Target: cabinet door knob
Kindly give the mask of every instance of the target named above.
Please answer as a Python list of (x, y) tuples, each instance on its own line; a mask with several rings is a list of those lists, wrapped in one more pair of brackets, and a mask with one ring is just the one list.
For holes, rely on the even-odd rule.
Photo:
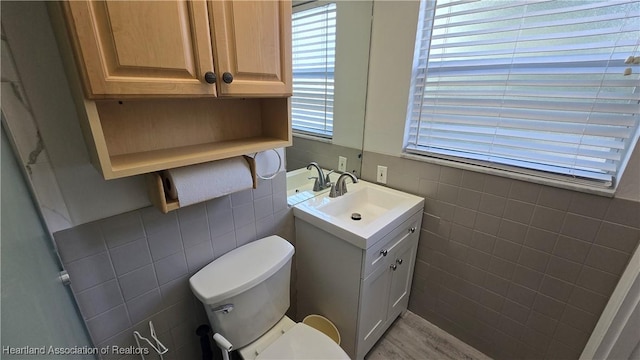
[(233, 79), (233, 75), (232, 74), (228, 72), (224, 72), (223, 75), (223, 81), (228, 84), (232, 83)]
[(216, 77), (215, 73), (208, 71), (210, 72), (206, 72), (204, 78), (206, 82), (210, 84), (214, 84), (216, 81)]
[(397, 265), (396, 264), (392, 264), (391, 266), (390, 264), (390, 268), (394, 271), (397, 269)]
[(399, 265), (401, 265), (403, 263), (403, 259), (396, 259), (396, 263)]
[(410, 233), (415, 233), (416, 229), (416, 227), (412, 227), (409, 229)]
[(384, 249), (380, 251), (380, 254), (383, 256), (387, 256), (388, 252), (388, 250)]

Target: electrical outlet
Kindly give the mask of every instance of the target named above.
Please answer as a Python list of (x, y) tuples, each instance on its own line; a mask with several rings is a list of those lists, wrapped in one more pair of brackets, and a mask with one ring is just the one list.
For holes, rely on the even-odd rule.
[(338, 171), (341, 172), (345, 172), (347, 167), (347, 158), (342, 156), (339, 156), (338, 165)]
[(379, 183), (386, 184), (387, 182), (387, 167), (378, 165), (377, 168), (377, 177), (376, 181)]

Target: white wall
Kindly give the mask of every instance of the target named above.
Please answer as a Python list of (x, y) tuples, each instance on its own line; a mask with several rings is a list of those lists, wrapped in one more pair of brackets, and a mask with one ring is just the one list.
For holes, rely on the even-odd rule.
[(362, 148), (366, 97), (372, 10), (372, 1), (338, 1), (337, 5), (336, 22), (336, 67), (334, 77), (335, 82), (334, 128), (333, 144), (358, 149)]
[[(402, 1), (374, 0), (374, 14), (371, 39), (371, 51), (364, 137), (364, 151), (374, 152), (394, 156), (400, 156), (402, 152), (413, 57), (419, 7), (419, 1)], [(636, 146), (628, 165), (620, 181), (616, 197), (640, 202), (640, 146)]]
[(369, 79), (364, 137), (364, 151), (368, 151), (397, 156), (401, 154), (410, 81), (415, 39), (419, 8), (419, 1), (376, 1), (374, 3), (374, 15), (371, 39), (371, 56), (369, 70)]

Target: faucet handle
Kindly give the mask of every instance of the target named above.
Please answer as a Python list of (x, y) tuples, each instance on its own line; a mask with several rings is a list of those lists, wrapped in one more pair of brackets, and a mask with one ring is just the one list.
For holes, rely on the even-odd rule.
[(336, 183), (335, 183), (332, 182), (327, 184), (331, 187), (329, 194), (330, 199), (331, 198), (335, 198), (339, 196), (341, 196), (340, 195), (337, 189)]
[(313, 189), (315, 192), (319, 191), (323, 189), (320, 181), (319, 178), (320, 177), (308, 177), (309, 180), (314, 179), (315, 179)]
[(335, 172), (334, 170), (330, 170), (330, 171), (326, 173), (325, 179), (325, 183), (328, 185), (331, 182), (330, 179), (329, 175)]
[(346, 192), (347, 194), (347, 185), (345, 181), (347, 177), (351, 177), (352, 183), (356, 183), (359, 181), (358, 180), (355, 175), (349, 172), (343, 172), (338, 178), (336, 182), (336, 196), (340, 196), (345, 194)]

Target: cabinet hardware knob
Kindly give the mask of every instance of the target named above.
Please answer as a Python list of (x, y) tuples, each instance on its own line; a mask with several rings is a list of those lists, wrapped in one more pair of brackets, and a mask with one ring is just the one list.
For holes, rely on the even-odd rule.
[(388, 250), (384, 249), (380, 251), (380, 254), (383, 256), (387, 256), (388, 252)]
[(217, 78), (215, 73), (208, 71), (210, 72), (206, 72), (204, 78), (206, 82), (210, 84), (214, 84), (216, 82), (216, 78)]
[(410, 233), (415, 233), (416, 229), (416, 227), (412, 227), (409, 229)]
[(397, 269), (397, 265), (396, 264), (392, 264), (391, 266), (390, 264), (390, 268), (394, 271)]
[(403, 263), (403, 259), (396, 259), (396, 263), (399, 265), (401, 265)]
[(232, 74), (228, 72), (224, 72), (223, 75), (223, 81), (228, 84), (232, 83), (233, 79), (233, 75)]

